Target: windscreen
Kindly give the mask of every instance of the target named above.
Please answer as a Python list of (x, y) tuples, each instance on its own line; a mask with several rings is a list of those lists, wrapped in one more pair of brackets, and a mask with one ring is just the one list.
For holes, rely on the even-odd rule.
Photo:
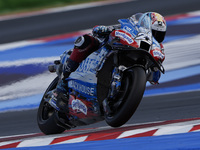
[(144, 13), (146, 14), (144, 14), (139, 18), (138, 25), (146, 29), (151, 30), (151, 26), (150, 17), (149, 18), (148, 14)]

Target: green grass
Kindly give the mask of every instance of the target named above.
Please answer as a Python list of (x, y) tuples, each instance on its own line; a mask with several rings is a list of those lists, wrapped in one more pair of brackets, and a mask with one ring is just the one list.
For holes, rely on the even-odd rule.
[(0, 14), (7, 14), (20, 12), (33, 11), (42, 9), (46, 8), (57, 7), (69, 5), (74, 4), (76, 4), (88, 2), (101, 1), (99, 0), (0, 0)]

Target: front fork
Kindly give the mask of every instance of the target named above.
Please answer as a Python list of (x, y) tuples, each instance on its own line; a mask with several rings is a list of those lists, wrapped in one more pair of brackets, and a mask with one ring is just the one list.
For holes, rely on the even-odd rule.
[(119, 67), (115, 67), (112, 74), (111, 87), (109, 94), (109, 97), (114, 99), (117, 94), (119, 91), (121, 87), (121, 82), (123, 74), (123, 71), (127, 68), (124, 66), (120, 65)]
[(112, 111), (108, 103), (108, 101), (115, 99), (116, 96), (119, 92), (121, 87), (121, 83), (124, 70), (128, 69), (125, 66), (121, 65), (119, 66), (114, 68), (112, 75), (111, 85), (110, 88), (109, 93), (106, 99), (103, 100), (103, 104), (104, 112), (107, 114), (111, 114), (112, 112)]

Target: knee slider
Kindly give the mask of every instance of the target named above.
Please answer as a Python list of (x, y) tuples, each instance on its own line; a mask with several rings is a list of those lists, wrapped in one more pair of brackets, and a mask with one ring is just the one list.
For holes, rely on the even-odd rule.
[(90, 36), (86, 34), (87, 35), (80, 36), (77, 38), (74, 44), (75, 48), (78, 48), (83, 49), (87, 47), (91, 44), (91, 37)]

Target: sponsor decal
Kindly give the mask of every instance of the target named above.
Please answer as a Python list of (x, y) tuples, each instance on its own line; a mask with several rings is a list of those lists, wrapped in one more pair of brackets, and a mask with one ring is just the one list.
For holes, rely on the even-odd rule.
[(125, 25), (124, 30), (126, 30), (130, 32), (133, 30), (127, 26), (126, 27)]
[(72, 80), (70, 83), (70, 87), (71, 87), (75, 90), (81, 93), (86, 94), (92, 96), (94, 96), (95, 92), (95, 88), (94, 87), (90, 87), (76, 82)]
[(129, 44), (133, 43), (134, 41), (131, 36), (130, 36), (124, 32), (118, 31), (116, 31), (115, 34), (115, 36), (117, 36), (123, 39)]
[(74, 111), (81, 112), (86, 115), (87, 115), (87, 107), (82, 101), (78, 99), (74, 99), (73, 101), (72, 99), (72, 108)]
[(99, 62), (98, 60), (94, 58), (95, 59), (91, 58), (87, 58), (86, 60), (82, 62), (80, 66), (78, 67), (77, 71), (80, 72), (85, 73), (89, 71), (93, 73), (95, 73), (95, 69)]
[(156, 57), (163, 59), (164, 59), (165, 56), (164, 55), (160, 50), (154, 50), (153, 52), (153, 56)]

